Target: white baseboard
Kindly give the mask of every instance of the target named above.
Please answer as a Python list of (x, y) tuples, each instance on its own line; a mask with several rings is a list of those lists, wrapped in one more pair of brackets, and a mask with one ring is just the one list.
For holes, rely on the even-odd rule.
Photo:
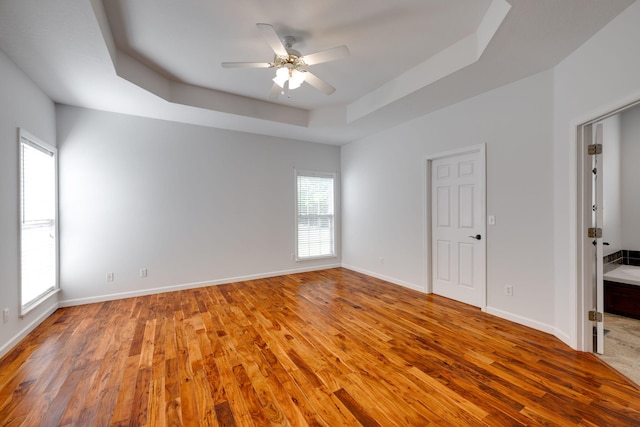
[(41, 314), (37, 317), (32, 320), (27, 326), (7, 342), (0, 348), (0, 359), (5, 355), (11, 350), (24, 338), (45, 320), (55, 312), (59, 307), (59, 302), (55, 302)]
[(418, 285), (414, 284), (391, 277), (383, 275), (370, 271), (349, 265), (345, 264), (342, 264), (342, 267), (351, 270), (370, 276), (398, 285), (414, 290), (424, 293), (426, 293), (423, 287)]
[(269, 272), (256, 274), (197, 282), (159, 287), (133, 291), (111, 294), (107, 294), (90, 297), (65, 300), (59, 302), (60, 307), (67, 307), (115, 300), (156, 294), (197, 288), (224, 284), (286, 275), (341, 267), (341, 264), (329, 264), (317, 266)]
[(578, 349), (577, 348), (577, 343), (572, 339), (570, 335), (565, 333), (566, 332), (561, 331), (556, 328), (554, 328), (554, 330), (553, 335), (564, 343), (570, 347), (575, 350), (580, 350)]
[[(573, 348), (570, 336), (551, 325), (493, 307), (488, 306), (484, 311), (495, 316), (553, 335), (564, 343)], [(383, 280), (414, 290), (425, 293), (427, 292), (420, 286), (391, 277), (383, 275), (364, 269), (352, 266), (344, 263), (342, 267)]]
[[(0, 348), (0, 358), (5, 355), (29, 333), (59, 308), (120, 299), (196, 288), (257, 279), (342, 267), (401, 286), (414, 290), (425, 293), (421, 286), (363, 269), (345, 264), (329, 264), (325, 265), (256, 274), (183, 284), (112, 294), (107, 294), (98, 296), (59, 301), (53, 304), (39, 316), (31, 321), (25, 328)], [(553, 335), (571, 347), (571, 340), (570, 336), (550, 325), (493, 307), (486, 307), (486, 312), (501, 318), (548, 333)]]
[(554, 326), (505, 311), (492, 307), (487, 307), (485, 312), (510, 321), (553, 335), (565, 344), (575, 350), (577, 350), (575, 345), (569, 335), (559, 330)]
[(544, 332), (557, 336), (557, 332), (558, 332), (554, 326), (525, 317), (509, 312), (492, 307), (488, 306), (486, 309), (486, 312), (501, 318)]

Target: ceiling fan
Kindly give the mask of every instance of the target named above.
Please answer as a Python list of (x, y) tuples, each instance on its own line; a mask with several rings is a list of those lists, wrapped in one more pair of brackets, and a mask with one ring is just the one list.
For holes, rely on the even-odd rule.
[(278, 95), (297, 88), (304, 82), (306, 82), (321, 92), (330, 95), (337, 89), (304, 68), (307, 66), (332, 61), (347, 57), (351, 54), (346, 46), (341, 46), (303, 56), (292, 47), (296, 40), (291, 36), (286, 36), (282, 40), (271, 24), (259, 23), (256, 25), (265, 40), (274, 52), (275, 56), (272, 62), (223, 62), (221, 67), (228, 68), (276, 68), (276, 75), (273, 79), (273, 84), (270, 94), (270, 98), (275, 99)]

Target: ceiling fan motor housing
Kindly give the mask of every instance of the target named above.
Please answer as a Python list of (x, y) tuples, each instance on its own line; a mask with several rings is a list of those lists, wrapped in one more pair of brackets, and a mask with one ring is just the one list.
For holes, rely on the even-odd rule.
[(274, 67), (279, 68), (286, 67), (292, 69), (296, 69), (302, 67), (306, 65), (302, 57), (299, 53), (294, 51), (292, 52), (290, 51), (288, 56), (276, 56), (274, 59)]

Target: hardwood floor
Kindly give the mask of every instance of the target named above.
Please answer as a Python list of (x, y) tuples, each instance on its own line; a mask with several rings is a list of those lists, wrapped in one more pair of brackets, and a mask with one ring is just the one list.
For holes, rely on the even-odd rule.
[(640, 390), (593, 355), (576, 352), (549, 335), (487, 315), (474, 308), (436, 296), (419, 293), (344, 269), (329, 270), (60, 309), (0, 361), (0, 425), (50, 426), (130, 425), (137, 426), (258, 426), (267, 425), (316, 426), (537, 425), (640, 426)]

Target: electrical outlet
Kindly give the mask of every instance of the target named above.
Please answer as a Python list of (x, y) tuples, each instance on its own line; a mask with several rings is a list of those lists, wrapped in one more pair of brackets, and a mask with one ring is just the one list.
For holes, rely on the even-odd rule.
[(513, 296), (513, 286), (511, 285), (506, 285), (504, 289), (505, 295), (509, 296)]
[(141, 268), (139, 271), (139, 276), (140, 278), (144, 278), (147, 277), (147, 269), (145, 268)]
[(109, 282), (113, 282), (114, 280), (114, 273), (112, 272), (108, 272), (106, 275), (106, 281)]
[(9, 308), (4, 308), (3, 313), (3, 323), (7, 323), (9, 320)]

